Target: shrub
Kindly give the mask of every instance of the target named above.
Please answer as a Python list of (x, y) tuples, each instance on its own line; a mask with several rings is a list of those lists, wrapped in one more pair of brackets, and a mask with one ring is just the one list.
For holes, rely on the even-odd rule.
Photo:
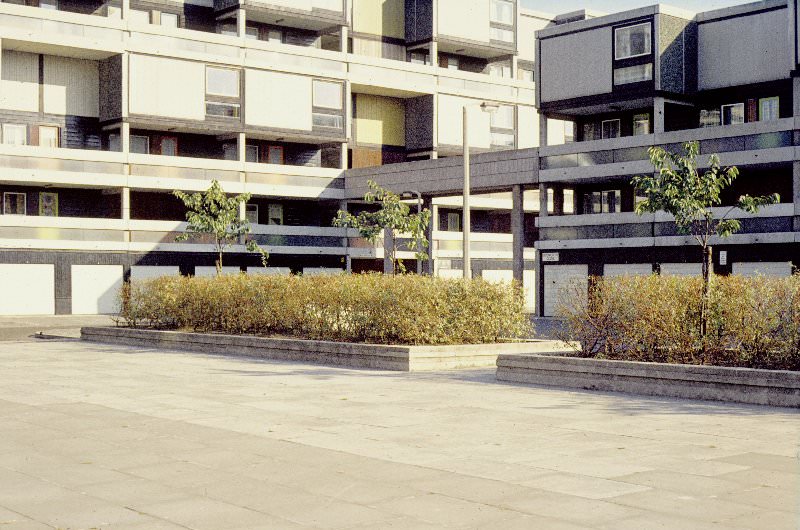
[(378, 274), (320, 276), (270, 276), (241, 274), (209, 278), (167, 277), (125, 285), (121, 292), (121, 319), (127, 326), (163, 329), (185, 329), (202, 332), (288, 336), (308, 339), (389, 344), (431, 344), (492, 343), (528, 337), (532, 332), (519, 286), (491, 284), (482, 280), (450, 280), (412, 275), (387, 276)]
[(708, 333), (703, 337), (700, 333), (700, 296), (703, 281), (698, 277), (670, 277), (653, 275), (592, 279), (588, 303), (584, 303), (585, 296), (565, 296), (559, 301), (557, 313), (567, 323), (561, 339), (580, 342), (579, 356), (626, 360), (747, 367), (758, 368), (800, 370), (800, 275), (789, 278), (743, 277), (739, 276), (713, 277), (709, 311)]

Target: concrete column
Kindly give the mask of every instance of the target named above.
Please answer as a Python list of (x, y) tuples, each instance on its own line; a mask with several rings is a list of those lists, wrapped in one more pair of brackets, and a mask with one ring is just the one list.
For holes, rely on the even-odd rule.
[(349, 146), (347, 142), (341, 143), (340, 167), (343, 171), (348, 169), (349, 161), (348, 148)]
[(121, 219), (124, 221), (130, 221), (130, 187), (123, 187), (121, 190)]
[(546, 147), (548, 144), (548, 121), (546, 116), (542, 114), (539, 114), (539, 147)]
[(429, 244), (427, 251), (428, 259), (423, 264), (423, 274), (433, 275), (435, 271), (434, 262), (434, 233), (436, 230), (438, 223), (438, 206), (433, 204), (433, 200), (431, 196), (423, 196), (423, 209), (428, 209), (431, 213), (431, 219), (425, 234)]
[(237, 136), (237, 156), (238, 160), (242, 163), (246, 161), (246, 133), (240, 132)]
[(121, 116), (126, 119), (129, 115), (129, 86), (130, 82), (129, 63), (129, 53), (126, 52), (121, 55), (121, 88)]
[(120, 139), (122, 152), (126, 154), (130, 153), (130, 124), (127, 122), (122, 122), (120, 130)]
[(349, 80), (345, 82), (345, 99), (344, 103), (345, 117), (345, 136), (348, 142), (354, 139), (353, 134), (353, 109), (352, 86)]
[[(352, 259), (349, 253), (349, 239), (347, 236), (347, 229), (342, 229), (345, 230), (344, 235), (341, 240), (341, 244), (344, 249), (345, 253), (345, 264), (347, 273), (352, 273)], [(348, 211), (348, 200), (339, 200), (339, 210), (344, 211)]]
[(240, 39), (246, 39), (246, 10), (240, 7), (237, 11), (237, 33)]
[(665, 132), (665, 100), (661, 97), (654, 98), (653, 113), (653, 121), (652, 125), (653, 129), (653, 133), (657, 134)]
[(539, 317), (543, 317), (544, 307), (543, 301), (544, 295), (544, 267), (542, 261), (542, 251), (536, 248), (535, 257), (535, 315)]
[(792, 77), (793, 85), (793, 116), (800, 117), (800, 77)]
[(800, 162), (796, 161), (793, 164), (793, 191), (794, 213), (794, 230), (800, 232)]
[(548, 210), (548, 190), (546, 184), (539, 184), (540, 205), (539, 216), (542, 217), (547, 217), (549, 213)]
[(342, 26), (340, 32), (340, 50), (343, 54), (348, 52), (349, 26)]
[(519, 59), (517, 55), (513, 55), (511, 58), (511, 78), (513, 79), (517, 79), (519, 65), (518, 67), (518, 59)]
[(515, 185), (512, 189), (512, 202), (511, 219), (512, 241), (513, 276), (515, 280), (521, 283), (523, 281), (524, 261), (524, 188), (520, 185)]
[(384, 274), (393, 274), (394, 270), (394, 265), (391, 258), (391, 249), (393, 242), (394, 236), (390, 229), (385, 229), (383, 241), (384, 241)]
[(431, 60), (431, 65), (438, 67), (439, 63), (438, 58), (438, 41), (432, 41), (430, 45), (429, 52), (430, 62)]
[(123, 20), (125, 20), (129, 19), (130, 11), (130, 0), (121, 0), (121, 16)]

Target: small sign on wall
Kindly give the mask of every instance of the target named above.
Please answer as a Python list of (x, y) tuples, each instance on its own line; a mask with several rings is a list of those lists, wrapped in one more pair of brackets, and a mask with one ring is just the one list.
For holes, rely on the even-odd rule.
[(728, 265), (728, 260), (727, 251), (720, 251), (719, 254), (719, 265), (724, 266)]
[(541, 256), (542, 256), (542, 262), (546, 263), (550, 263), (559, 262), (560, 260), (560, 256), (558, 252), (543, 252)]

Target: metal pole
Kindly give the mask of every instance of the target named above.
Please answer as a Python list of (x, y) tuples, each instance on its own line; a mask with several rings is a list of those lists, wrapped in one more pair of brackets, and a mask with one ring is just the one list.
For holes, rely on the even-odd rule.
[[(422, 209), (422, 197), (420, 192), (416, 192), (417, 198), (417, 211), (418, 219), (421, 215)], [(417, 260), (417, 274), (421, 276), (423, 272), (423, 264), (421, 260), (418, 255)], [(422, 246), (421, 242), (418, 242), (418, 252), (422, 252)], [(429, 248), (432, 247), (432, 242), (429, 242)]]
[(463, 151), (464, 179), (462, 221), (463, 247), (463, 279), (471, 279), (472, 275), (470, 253), (470, 233), (471, 227), (470, 204), (470, 160), (468, 126), (468, 107), (464, 105), (463, 112)]

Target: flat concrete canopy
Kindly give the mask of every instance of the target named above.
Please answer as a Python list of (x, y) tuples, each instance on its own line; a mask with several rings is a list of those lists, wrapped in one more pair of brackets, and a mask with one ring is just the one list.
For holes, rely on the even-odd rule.
[(576, 392), (498, 384), (491, 370), (422, 374), (395, 374), (89, 344), (73, 341), (3, 342), (0, 354), (0, 526), (11, 529), (66, 528), (138, 529), (395, 528), (656, 529), (796, 529), (798, 520), (800, 417), (792, 410)]

